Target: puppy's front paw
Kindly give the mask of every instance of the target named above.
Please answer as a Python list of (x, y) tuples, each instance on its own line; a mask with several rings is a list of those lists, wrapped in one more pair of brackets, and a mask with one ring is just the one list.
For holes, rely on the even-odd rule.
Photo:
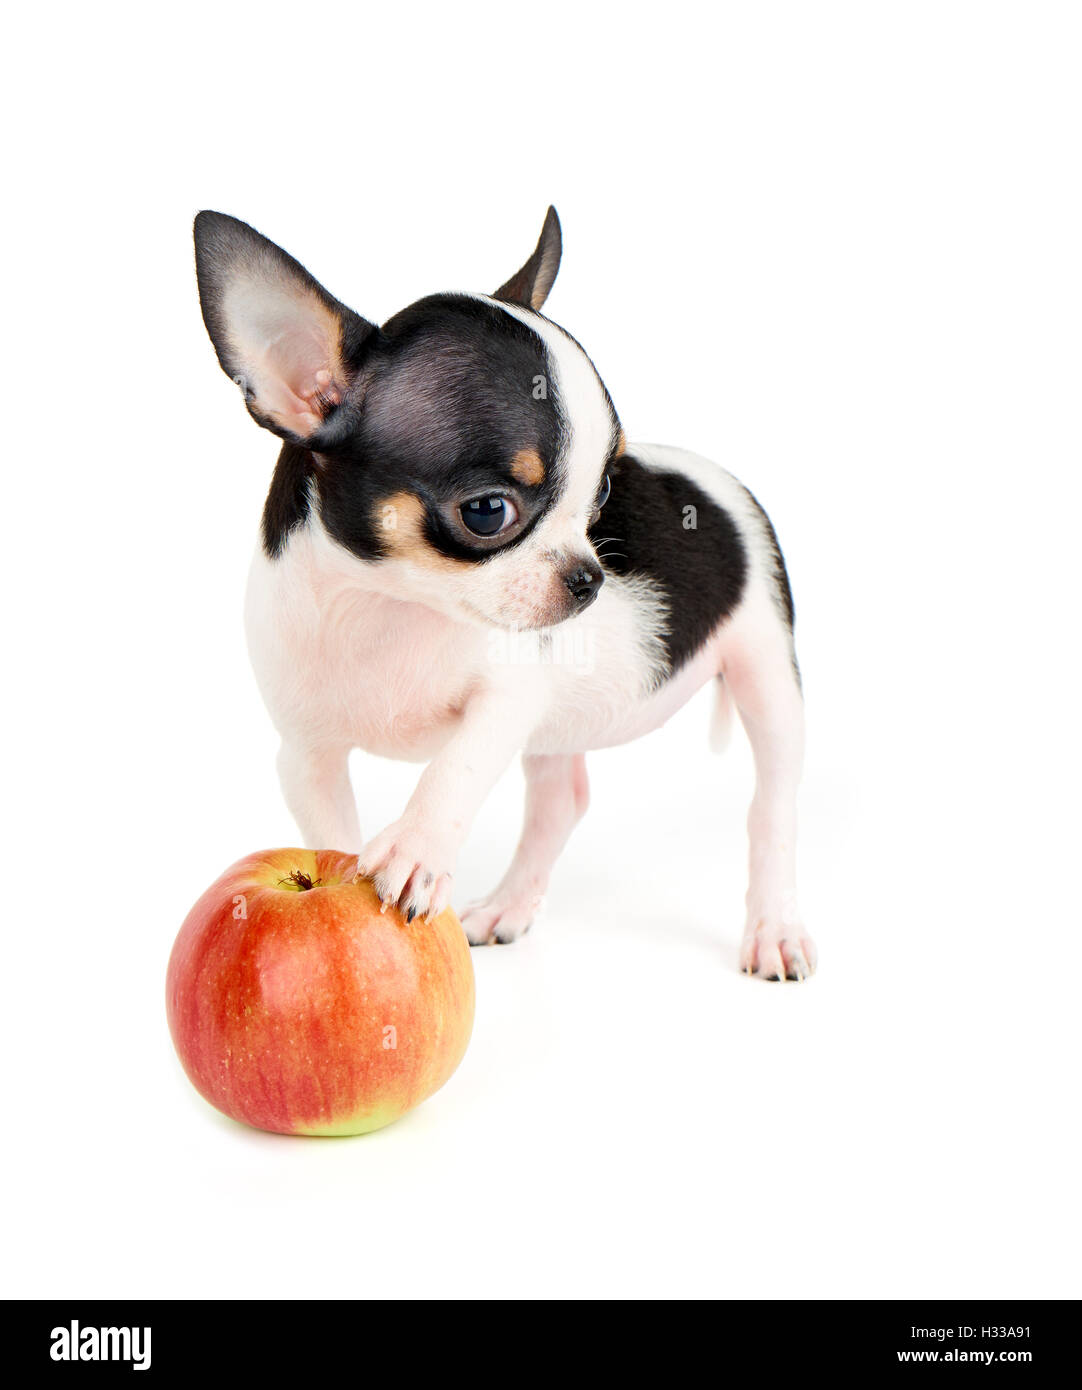
[(761, 978), (774, 981), (785, 980), (802, 981), (815, 972), (817, 953), (813, 940), (799, 923), (785, 923), (773, 918), (763, 918), (747, 926), (740, 953), (740, 970), (750, 975), (757, 974)]
[(386, 906), (397, 906), (411, 922), (416, 916), (434, 917), (447, 906), (450, 896), (455, 852), (450, 838), (414, 824), (404, 818), (383, 831), (367, 844), (358, 858), (357, 876), (371, 878), (381, 902)]
[(541, 895), (505, 895), (495, 891), (490, 897), (469, 906), (463, 914), (462, 923), (471, 945), (498, 944), (509, 944), (525, 933), (535, 919), (542, 903)]

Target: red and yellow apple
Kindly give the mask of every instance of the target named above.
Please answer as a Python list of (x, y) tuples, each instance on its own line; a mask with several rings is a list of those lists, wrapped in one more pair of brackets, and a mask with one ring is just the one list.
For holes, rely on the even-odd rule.
[(167, 972), (167, 1014), (174, 1045), (190, 1080), (208, 1101), (229, 1116), (267, 1131), (309, 1135), (351, 1135), (386, 1126), (435, 1092), (453, 1073), (468, 1046), (474, 1015), (474, 977), (467, 940), (459, 920), (449, 907), (429, 923), (382, 906), (369, 880), (354, 880), (356, 857), (335, 852), (283, 849), (251, 854), (224, 872), (191, 909), (175, 942)]

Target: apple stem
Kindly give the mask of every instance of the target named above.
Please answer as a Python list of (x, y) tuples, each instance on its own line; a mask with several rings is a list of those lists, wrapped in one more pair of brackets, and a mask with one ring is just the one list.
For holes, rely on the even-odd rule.
[(279, 880), (280, 885), (287, 883), (293, 883), (302, 891), (307, 891), (312, 889), (320, 884), (321, 880), (318, 879), (314, 880), (307, 874), (302, 871), (296, 869), (286, 878)]

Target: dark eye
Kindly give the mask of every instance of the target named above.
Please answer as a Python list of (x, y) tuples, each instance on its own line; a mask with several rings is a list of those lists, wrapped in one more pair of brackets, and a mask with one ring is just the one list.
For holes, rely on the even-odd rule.
[(464, 525), (475, 535), (487, 537), (496, 535), (515, 523), (518, 516), (514, 503), (510, 499), (497, 495), (492, 495), (472, 500), (462, 505), (460, 511)]
[(598, 510), (604, 506), (610, 496), (611, 486), (609, 475), (606, 473), (603, 477), (600, 490), (595, 503), (595, 508)]

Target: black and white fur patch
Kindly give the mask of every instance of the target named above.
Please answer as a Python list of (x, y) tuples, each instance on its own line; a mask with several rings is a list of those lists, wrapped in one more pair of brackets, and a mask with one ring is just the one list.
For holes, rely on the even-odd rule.
[(649, 579), (663, 598), (667, 609), (667, 624), (663, 639), (670, 674), (678, 669), (739, 604), (747, 577), (748, 558), (740, 530), (729, 513), (683, 473), (650, 468), (627, 451), (609, 466), (611, 490), (607, 503), (589, 532), (607, 573)]

